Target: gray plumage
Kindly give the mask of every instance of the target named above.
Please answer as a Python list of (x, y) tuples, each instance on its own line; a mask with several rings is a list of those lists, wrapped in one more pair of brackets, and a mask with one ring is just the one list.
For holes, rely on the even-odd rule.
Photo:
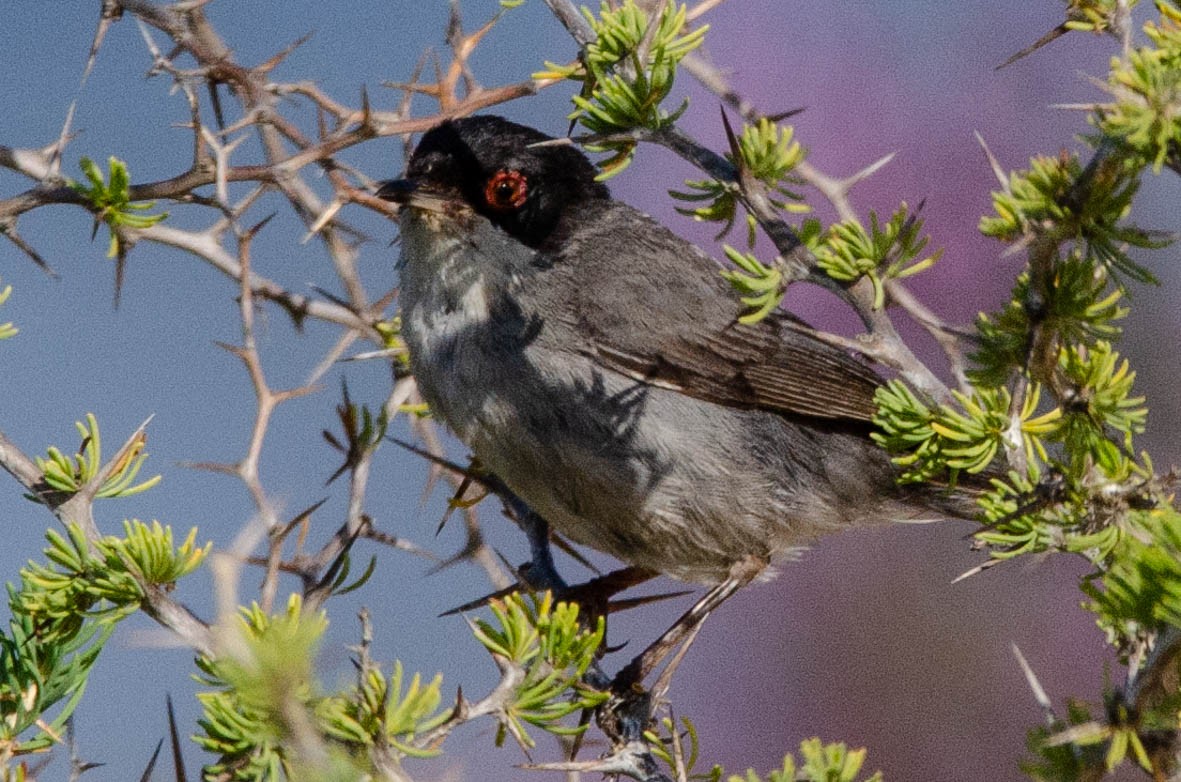
[(969, 504), (929, 489), (899, 490), (889, 458), (868, 439), (878, 378), (866, 365), (791, 326), (782, 313), (753, 326), (736, 322), (743, 308), (708, 256), (645, 215), (611, 198), (582, 154), (568, 147), (530, 146), (548, 137), (492, 116), (453, 121), (426, 135), (408, 166), (408, 181), (382, 193), (403, 203), (400, 300), (411, 367), (423, 395), (436, 413), (492, 472), (535, 511), (567, 537), (623, 560), (688, 581), (715, 583), (727, 578), (731, 565), (749, 556), (781, 556), (832, 530), (898, 520), (933, 519)]

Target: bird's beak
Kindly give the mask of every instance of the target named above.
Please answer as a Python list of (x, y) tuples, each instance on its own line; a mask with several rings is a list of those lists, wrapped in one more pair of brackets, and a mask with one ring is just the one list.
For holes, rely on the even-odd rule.
[(424, 185), (413, 179), (396, 179), (380, 182), (374, 194), (378, 197), (401, 205), (436, 212), (442, 212), (454, 207), (455, 198)]
[(409, 203), (415, 191), (420, 188), (415, 180), (403, 179), (386, 180), (379, 183), (375, 195), (380, 198), (402, 204)]

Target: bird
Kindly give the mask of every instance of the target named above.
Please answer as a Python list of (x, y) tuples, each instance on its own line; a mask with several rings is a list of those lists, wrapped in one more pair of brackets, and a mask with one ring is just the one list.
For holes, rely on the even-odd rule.
[(713, 257), (643, 212), (613, 197), (589, 159), (573, 145), (499, 116), (478, 115), (444, 121), (424, 134), (408, 160), (403, 178), (381, 183), (376, 194), (399, 205), (399, 304), (410, 369), (428, 405), (508, 493), (565, 537), (642, 569), (692, 583), (718, 586), (767, 577), (770, 563), (790, 557), (827, 532), (894, 522), (971, 516), (975, 500), (964, 492), (923, 485), (901, 485), (889, 454), (872, 440), (875, 392), (885, 381), (868, 363), (822, 340), (782, 308), (753, 324), (740, 318), (747, 309)]

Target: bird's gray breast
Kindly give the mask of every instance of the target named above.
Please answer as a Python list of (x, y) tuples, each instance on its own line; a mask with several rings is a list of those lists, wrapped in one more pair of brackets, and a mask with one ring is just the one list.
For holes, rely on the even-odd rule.
[[(407, 210), (402, 219), (402, 244), (400, 296), (403, 321), (403, 335), (410, 353), (410, 363), (420, 390), (433, 410), (463, 440), (470, 444), (479, 427), (489, 425), (496, 416), (494, 397), (504, 392), (506, 375), (521, 370), (532, 329), (536, 330), (536, 319), (516, 305), (513, 290), (520, 283), (512, 269), (527, 260), (532, 251), (506, 237), (477, 218), (471, 218), (475, 224), (461, 227), (450, 224), (456, 217)], [(499, 258), (501, 253), (520, 257)]]
[[(597, 360), (577, 319), (579, 297), (603, 293), (583, 290), (582, 279), (569, 273), (578, 259), (549, 262), (479, 217), (462, 226), (447, 223), (455, 217), (409, 211), (403, 219), (401, 298), (404, 334), (419, 387), (434, 411), (508, 487), (566, 536), (624, 560), (688, 580), (711, 582), (725, 578), (731, 564), (750, 554), (762, 556), (792, 549), (822, 531), (851, 523), (849, 508), (825, 467), (833, 443), (773, 413), (717, 405), (604, 368)], [(834, 435), (862, 468), (867, 445), (848, 436)], [(859, 476), (867, 485), (890, 479), (882, 469)], [(842, 484), (856, 470), (841, 469)]]
[(539, 262), (534, 252), (489, 226), (467, 226), (467, 231), (450, 230), (442, 216), (427, 214), (403, 218), (401, 296), (404, 335), (420, 390), (434, 412), (519, 496), (566, 535), (629, 560), (636, 554), (642, 519), (668, 467), (646, 416), (651, 387), (600, 368), (579, 347), (578, 336), (569, 321), (556, 312), (564, 275)]

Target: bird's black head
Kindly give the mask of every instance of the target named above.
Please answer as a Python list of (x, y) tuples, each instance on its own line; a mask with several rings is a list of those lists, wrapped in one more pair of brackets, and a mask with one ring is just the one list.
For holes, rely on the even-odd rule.
[(494, 116), (474, 116), (447, 121), (425, 133), (408, 162), (405, 179), (384, 183), (377, 195), (397, 202), (414, 205), (418, 197), (460, 201), (530, 247), (541, 247), (559, 226), (564, 216), (576, 214), (591, 201), (610, 198), (608, 188), (595, 180), (596, 170), (582, 153), (569, 144), (538, 145), (555, 139), (534, 129)]

